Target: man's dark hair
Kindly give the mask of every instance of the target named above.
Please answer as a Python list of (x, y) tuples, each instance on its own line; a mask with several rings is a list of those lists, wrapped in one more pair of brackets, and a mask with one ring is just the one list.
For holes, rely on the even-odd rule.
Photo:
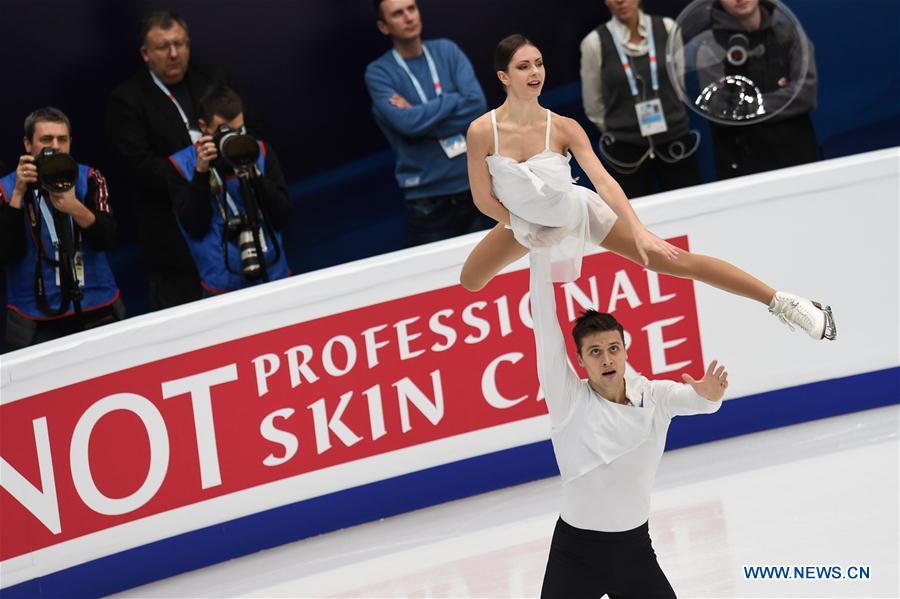
[(211, 123), (215, 116), (222, 117), (225, 121), (230, 121), (243, 112), (243, 103), (241, 98), (234, 90), (227, 86), (223, 85), (217, 85), (208, 89), (203, 95), (199, 102), (199, 117), (203, 119), (207, 124)]
[(384, 0), (374, 0), (374, 7), (377, 21), (383, 20), (383, 15), (381, 9), (381, 5)]
[(584, 310), (576, 321), (572, 333), (575, 343), (577, 352), (581, 354), (581, 342), (584, 337), (593, 333), (609, 331), (618, 331), (624, 344), (624, 327), (610, 314), (606, 313), (602, 313), (592, 309)]
[(139, 38), (140, 46), (144, 46), (148, 32), (155, 27), (164, 30), (169, 30), (176, 24), (183, 28), (186, 34), (188, 33), (188, 26), (185, 20), (173, 11), (154, 11), (145, 16), (140, 22)]
[(71, 125), (67, 116), (59, 109), (52, 107), (43, 107), (34, 111), (27, 116), (24, 122), (24, 136), (31, 142), (33, 137), (37, 123), (42, 122), (64, 123), (67, 127), (69, 131), (69, 135), (71, 135)]
[(374, 0), (374, 10), (375, 8), (376, 21), (384, 21), (384, 15), (381, 9), (381, 5), (383, 4), (384, 0)]

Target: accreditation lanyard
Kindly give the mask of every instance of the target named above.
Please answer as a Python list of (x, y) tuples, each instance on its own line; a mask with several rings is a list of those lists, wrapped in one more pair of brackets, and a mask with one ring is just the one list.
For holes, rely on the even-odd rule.
[[(426, 103), (428, 100), (420, 83), (413, 74), (409, 68), (406, 62), (396, 49), (392, 51), (394, 59), (409, 77), (422, 103)], [(436, 96), (441, 96), (442, 92), (441, 84), (438, 76), (435, 64), (426, 46), (423, 43), (423, 52), (431, 75)]]
[(191, 138), (192, 142), (196, 142), (200, 136), (200, 132), (191, 128), (188, 117), (175, 97), (163, 82), (162, 82), (151, 69), (150, 75), (154, 83), (170, 100), (174, 105), (178, 112), (188, 133)]
[(43, 219), (46, 224), (54, 249), (59, 251), (60, 247), (59, 240), (54, 221), (53, 216), (42, 195), (37, 190), (34, 193), (36, 203), (38, 204)]
[[(215, 168), (210, 168), (213, 177), (214, 183), (221, 191), (221, 194), (215, 194), (219, 197), (224, 196), (227, 204), (234, 216), (238, 216), (240, 214), (235, 202), (229, 193), (225, 184)], [(227, 216), (224, 208), (219, 202), (220, 211), (222, 214), (224, 220), (227, 221)]]
[[(643, 23), (645, 28), (648, 46), (648, 51), (651, 75), (652, 88), (655, 93), (659, 88), (657, 60), (653, 30), (653, 25), (651, 19), (645, 16)], [(638, 97), (639, 93), (634, 74), (628, 57), (625, 52), (621, 42), (618, 37), (617, 32), (611, 27), (612, 23), (611, 21), (608, 26), (616, 49), (628, 80), (631, 92), (634, 97)]]

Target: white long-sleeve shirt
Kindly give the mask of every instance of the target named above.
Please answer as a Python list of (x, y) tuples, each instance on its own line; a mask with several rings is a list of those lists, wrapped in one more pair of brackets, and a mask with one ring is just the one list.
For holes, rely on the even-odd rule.
[(538, 375), (547, 402), (551, 423), (551, 439), (562, 479), (563, 497), (561, 516), (565, 522), (578, 528), (610, 532), (630, 530), (646, 522), (649, 516), (651, 488), (664, 448), (669, 423), (674, 416), (716, 412), (722, 403), (699, 396), (691, 386), (667, 380), (652, 381), (642, 376), (626, 378), (626, 395), (632, 405), (617, 404), (602, 397), (574, 372), (568, 360), (564, 339), (558, 321), (549, 261), (545, 256), (531, 253), (531, 298), (537, 356)]

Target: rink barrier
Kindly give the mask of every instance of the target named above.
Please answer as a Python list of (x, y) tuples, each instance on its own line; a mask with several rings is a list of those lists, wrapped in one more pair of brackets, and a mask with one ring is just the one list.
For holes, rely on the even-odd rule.
[[(103, 596), (164, 578), (305, 538), (501, 488), (559, 475), (549, 440), (534, 443), (409, 474), (293, 504), (159, 541), (4, 589), (1, 596), (10, 598)], [(729, 403), (713, 417), (676, 418), (671, 425), (666, 446), (667, 451), (750, 433), (900, 403), (900, 367), (750, 396)]]
[[(0, 366), (0, 487), (0, 581), (3, 596), (72, 596), (108, 593), (271, 546), (436, 503), (552, 475), (555, 470), (547, 441), (549, 426), (536, 382), (524, 260), (512, 266), (481, 292), (472, 295), (455, 284), (460, 265), (481, 235), (476, 234), (312, 273), (126, 321), (3, 356)], [(571, 322), (582, 306), (614, 311), (629, 333), (629, 366), (652, 377), (679, 380), (683, 371), (697, 377), (708, 360), (719, 358), (731, 368), (730, 400), (716, 416), (676, 419), (670, 431), (669, 448), (898, 402), (898, 328), (898, 151), (893, 149), (662, 194), (634, 202), (643, 221), (678, 246), (729, 259), (778, 286), (826, 301), (835, 308), (839, 337), (836, 343), (817, 343), (787, 330), (756, 304), (687, 281), (657, 276), (606, 252), (587, 256), (582, 279), (557, 291), (560, 323)], [(832, 244), (839, 217), (842, 245)]]

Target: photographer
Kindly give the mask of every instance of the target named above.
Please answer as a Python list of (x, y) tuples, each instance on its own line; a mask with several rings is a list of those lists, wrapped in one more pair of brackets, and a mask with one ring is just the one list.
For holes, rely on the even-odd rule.
[(98, 170), (77, 163), (70, 157), (71, 129), (69, 119), (58, 109), (48, 107), (33, 111), (24, 122), (24, 146), (27, 154), (20, 157), (16, 170), (0, 180), (0, 261), (5, 269), (8, 295), (6, 341), (10, 348), (16, 349), (124, 318), (124, 310), (115, 281), (104, 252), (114, 246), (116, 224), (110, 211), (106, 181)]
[(282, 245), (280, 230), (290, 222), (291, 208), (286, 185), (279, 163), (271, 147), (247, 134), (244, 129), (243, 103), (237, 93), (225, 86), (217, 86), (207, 91), (199, 103), (199, 124), (203, 135), (194, 143), (169, 157), (176, 173), (169, 177), (169, 188), (179, 225), (195, 262), (204, 292), (208, 296), (290, 276)]
[(171, 168), (166, 157), (199, 138), (197, 104), (204, 91), (213, 85), (228, 82), (228, 75), (215, 65), (199, 65), (191, 59), (191, 42), (187, 22), (177, 14), (163, 10), (149, 13), (141, 20), (139, 38), (142, 67), (112, 92), (109, 99), (106, 127), (110, 148), (128, 178), (133, 191), (131, 199), (136, 221), (139, 245), (148, 276), (149, 302), (151, 310), (160, 310), (200, 299), (202, 295), (197, 271), (173, 215), (173, 200), (168, 194), (166, 178)]
[[(810, 113), (816, 108), (818, 83), (814, 46), (810, 40), (801, 38), (783, 22), (774, 18), (777, 8), (765, 0), (717, 0), (711, 4), (712, 35), (717, 45), (728, 49), (725, 60), (716, 60), (714, 55), (698, 57), (698, 62), (707, 66), (699, 72), (702, 87), (719, 80), (725, 75), (739, 75), (752, 80), (766, 99), (766, 111), (779, 113), (767, 121), (740, 126), (711, 123), (717, 180), (814, 162), (819, 157), (818, 144)], [(801, 80), (804, 42), (809, 66)], [(791, 91), (794, 85), (800, 85), (797, 95), (791, 101)]]

